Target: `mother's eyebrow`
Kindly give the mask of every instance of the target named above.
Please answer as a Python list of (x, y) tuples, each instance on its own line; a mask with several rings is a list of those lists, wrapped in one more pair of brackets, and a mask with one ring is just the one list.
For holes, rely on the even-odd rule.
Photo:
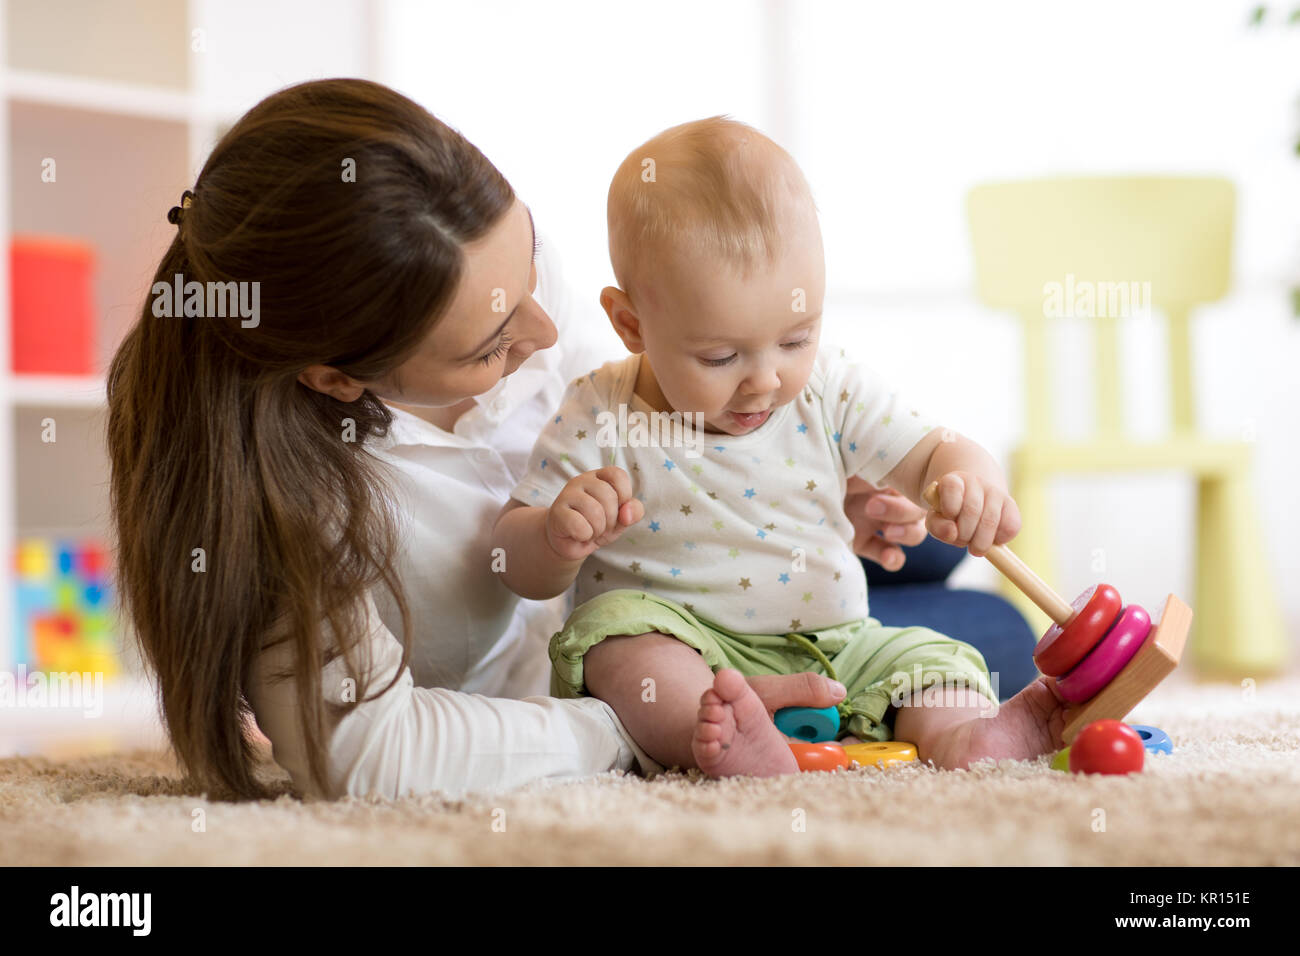
[[(515, 308), (507, 315), (504, 321), (480, 344), (463, 356), (459, 361), (466, 361), (477, 356), (481, 352), (495, 339), (499, 336), (504, 327), (510, 322), (518, 308), (518, 302)], [(536, 250), (536, 231), (531, 209), (524, 204), (529, 216), (532, 238), (530, 246), (529, 267), (531, 271), (534, 256), (532, 250)], [(527, 286), (527, 277), (524, 285)]]

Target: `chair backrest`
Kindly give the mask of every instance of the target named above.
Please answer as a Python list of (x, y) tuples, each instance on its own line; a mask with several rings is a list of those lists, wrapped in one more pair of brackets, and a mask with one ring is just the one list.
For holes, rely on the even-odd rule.
[(1026, 402), (1030, 439), (1049, 437), (1050, 422), (1045, 318), (1069, 316), (1094, 319), (1098, 434), (1115, 436), (1122, 430), (1118, 320), (1157, 307), (1169, 322), (1171, 403), (1175, 432), (1192, 432), (1195, 416), (1187, 316), (1192, 306), (1222, 298), (1230, 284), (1235, 198), (1233, 183), (1221, 178), (1169, 177), (1126, 177), (1122, 178), (1069, 178), (986, 184), (972, 188), (967, 201), (979, 298), (991, 307), (1013, 310), (1025, 320)]

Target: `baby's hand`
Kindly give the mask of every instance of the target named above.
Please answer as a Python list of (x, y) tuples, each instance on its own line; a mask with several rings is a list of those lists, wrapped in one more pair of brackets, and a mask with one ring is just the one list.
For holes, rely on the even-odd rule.
[(625, 529), (644, 518), (644, 505), (632, 496), (630, 478), (622, 468), (609, 466), (576, 476), (567, 483), (548, 510), (546, 525), (548, 543), (560, 558), (567, 560), (579, 560), (617, 539)]
[(939, 509), (927, 512), (926, 525), (931, 534), (950, 544), (968, 548), (972, 555), (982, 556), (994, 545), (1004, 544), (1014, 538), (1021, 528), (1021, 519), (1015, 502), (1002, 487), (969, 472), (953, 471), (942, 476), (938, 481)]

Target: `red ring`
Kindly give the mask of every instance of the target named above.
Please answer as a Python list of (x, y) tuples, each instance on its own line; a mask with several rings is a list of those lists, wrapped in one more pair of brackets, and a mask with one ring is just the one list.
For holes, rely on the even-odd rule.
[(1117, 619), (1122, 605), (1118, 590), (1105, 583), (1096, 585), (1082, 593), (1073, 603), (1075, 614), (1065, 627), (1054, 623), (1038, 643), (1034, 652), (1034, 659), (1038, 668), (1044, 675), (1058, 677), (1067, 673), (1081, 661), (1102, 639)]

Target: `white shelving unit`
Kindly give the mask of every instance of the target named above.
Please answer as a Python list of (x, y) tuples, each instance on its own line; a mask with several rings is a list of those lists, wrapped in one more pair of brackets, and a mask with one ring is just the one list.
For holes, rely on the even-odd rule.
[[(220, 120), (195, 91), (189, 61), (191, 9), (183, 0), (130, 0), (126, 2), (3, 0), (0, 4), (0, 44), (5, 52), (0, 77), (0, 172), (8, 188), (0, 196), (0, 218), (6, 249), (15, 234), (54, 235), (86, 241), (95, 246), (96, 373), (85, 377), (12, 373), (9, 256), (0, 256), (0, 304), (6, 320), (0, 347), (0, 536), (9, 568), (17, 541), (28, 534), (109, 539), (106, 460), (103, 444), (105, 392), (102, 374), (116, 346), (144, 300), (152, 270), (170, 238), (164, 212), (193, 180), (202, 158), (196, 150), (213, 139)], [(0, 668), (13, 661), (11, 574), (0, 593)], [(41, 182), (41, 160), (48, 155), (57, 161), (57, 181)], [(57, 442), (40, 442), (40, 423), (48, 417), (57, 422)]]
[[(137, 319), (158, 262), (175, 232), (165, 213), (195, 181), (205, 157), (223, 131), (257, 100), (277, 88), (311, 77), (372, 74), (378, 6), (362, 0), (130, 0), (0, 0), (0, 181), (0, 234), (6, 250), (16, 233), (66, 237), (90, 243), (96, 250), (94, 290), (97, 347), (95, 373), (86, 377), (12, 373), (9, 256), (0, 254), (0, 466), (0, 541), (6, 568), (0, 588), (0, 672), (13, 664), (13, 557), (17, 542), (28, 535), (97, 539), (111, 545), (108, 509), (104, 372), (123, 335)], [(125, 677), (105, 687), (105, 716), (92, 730), (77, 716), (64, 719), (49, 711), (18, 714), (0, 735), (0, 756), (21, 751), (38, 737), (65, 739), (96, 736), (137, 741), (152, 712), (152, 693), (128, 649)], [(41, 421), (49, 417), (57, 423), (57, 442), (41, 443)], [(42, 158), (56, 158), (57, 182), (41, 182)], [(303, 24), (324, 22), (318, 37), (303, 38)]]
[[(193, 85), (188, 52), (191, 9), (183, 0), (131, 0), (115, 2), (0, 0), (0, 114), (0, 176), (8, 187), (0, 194), (0, 224), (6, 249), (15, 234), (55, 235), (87, 241), (95, 246), (96, 371), (87, 377), (12, 373), (9, 256), (0, 256), (0, 308), (5, 316), (0, 345), (0, 537), (8, 570), (19, 539), (32, 534), (110, 541), (107, 494), (108, 467), (103, 442), (105, 407), (104, 369), (144, 299), (152, 271), (170, 239), (164, 213), (193, 179), (223, 117), (203, 104)], [(104, 683), (103, 715), (92, 721), (57, 710), (18, 711), (7, 716), (0, 754), (151, 744), (162, 740), (150, 687), (127, 651), (123, 677)], [(12, 571), (0, 591), (0, 670), (13, 662)], [(57, 181), (42, 183), (39, 163), (48, 155), (57, 161)], [(58, 441), (47, 445), (39, 440), (42, 420), (55, 419)]]

